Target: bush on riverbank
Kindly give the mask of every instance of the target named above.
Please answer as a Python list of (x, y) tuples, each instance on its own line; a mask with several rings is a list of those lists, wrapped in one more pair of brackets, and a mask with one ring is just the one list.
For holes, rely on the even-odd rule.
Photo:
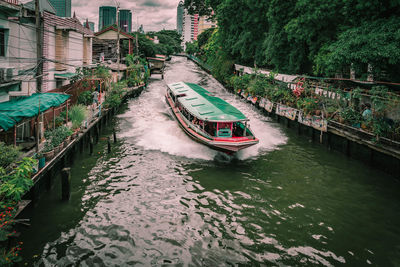
[(109, 91), (106, 99), (104, 102), (104, 107), (107, 108), (115, 108), (119, 106), (122, 102), (123, 94), (125, 90), (124, 89), (126, 86), (127, 85), (125, 81), (123, 81), (121, 82), (112, 84), (111, 90)]
[(16, 231), (14, 230), (15, 222), (15, 215), (18, 209), (18, 203), (26, 192), (32, 187), (33, 183), (30, 177), (33, 172), (33, 167), (37, 162), (31, 158), (25, 158), (20, 162), (18, 162), (18, 166), (7, 173), (4, 168), (0, 167), (0, 241), (7, 245), (5, 245), (0, 248), (0, 266), (12, 266), (17, 262), (21, 260), (20, 253), (21, 248), (20, 247), (21, 243), (12, 246), (8, 239), (17, 235)]
[(6, 168), (18, 158), (20, 154), (20, 152), (18, 148), (11, 145), (6, 145), (5, 143), (1, 142), (0, 143), (0, 167)]

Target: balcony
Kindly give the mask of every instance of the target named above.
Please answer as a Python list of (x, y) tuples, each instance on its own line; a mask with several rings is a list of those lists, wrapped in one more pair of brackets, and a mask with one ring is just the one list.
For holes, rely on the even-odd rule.
[(19, 1), (17, 0), (0, 0), (0, 2), (4, 2), (14, 5), (19, 5)]

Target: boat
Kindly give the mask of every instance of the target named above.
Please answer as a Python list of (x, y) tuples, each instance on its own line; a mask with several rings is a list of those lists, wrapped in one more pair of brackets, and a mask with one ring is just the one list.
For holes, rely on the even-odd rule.
[(167, 91), (165, 97), (168, 105), (180, 126), (188, 136), (198, 142), (208, 146), (213, 149), (224, 152), (228, 154), (233, 154), (240, 150), (250, 147), (260, 142), (254, 135), (249, 126), (249, 119), (233, 106), (219, 98), (197, 84), (181, 82), (167, 84)]
[(158, 56), (154, 58), (150, 57), (147, 57), (147, 61), (149, 62), (150, 76), (153, 74), (161, 74), (161, 78), (164, 79), (165, 60), (165, 56), (163, 57), (160, 56), (162, 55), (156, 55)]

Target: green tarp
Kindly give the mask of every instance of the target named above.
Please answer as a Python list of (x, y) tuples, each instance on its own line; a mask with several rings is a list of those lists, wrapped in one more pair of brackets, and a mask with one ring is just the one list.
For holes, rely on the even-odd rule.
[(0, 127), (6, 131), (11, 128), (16, 124), (26, 118), (36, 117), (39, 112), (39, 101), (40, 103), (40, 113), (41, 113), (53, 107), (59, 106), (69, 99), (69, 95), (54, 93), (42, 93), (38, 94), (34, 94), (28, 97), (19, 98), (15, 100), (0, 103)]
[(174, 95), (185, 95), (179, 98), (179, 102), (193, 115), (197, 118), (203, 120), (207, 121), (220, 122), (230, 122), (248, 120), (241, 112), (231, 105), (220, 98), (214, 96), (209, 92), (203, 88), (196, 84), (180, 82), (179, 83), (169, 84), (168, 87), (173, 91)]
[(56, 74), (54, 75), (56, 79), (57, 78), (69, 79), (74, 77), (78, 74), (74, 73), (64, 73), (60, 74)]

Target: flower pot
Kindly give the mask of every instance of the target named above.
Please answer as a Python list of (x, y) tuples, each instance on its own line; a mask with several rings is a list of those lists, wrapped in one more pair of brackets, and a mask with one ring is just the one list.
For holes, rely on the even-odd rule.
[(71, 136), (72, 139), (75, 139), (78, 135), (78, 131), (74, 131), (72, 135)]
[(63, 142), (58, 146), (59, 152), (63, 150), (64, 146)]
[(38, 168), (41, 169), (45, 166), (46, 159), (43, 155), (43, 157), (39, 158)]
[(65, 148), (69, 143), (71, 139), (71, 136), (69, 136), (64, 140), (63, 145)]
[(48, 152), (44, 152), (43, 155), (46, 161), (50, 161), (54, 156), (55, 153), (54, 150), (52, 150)]

